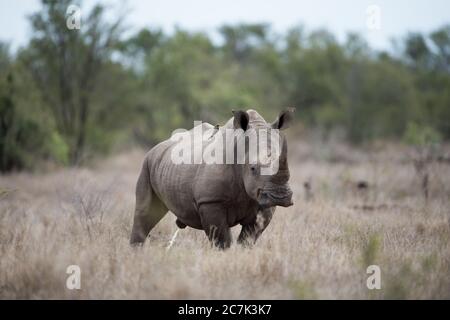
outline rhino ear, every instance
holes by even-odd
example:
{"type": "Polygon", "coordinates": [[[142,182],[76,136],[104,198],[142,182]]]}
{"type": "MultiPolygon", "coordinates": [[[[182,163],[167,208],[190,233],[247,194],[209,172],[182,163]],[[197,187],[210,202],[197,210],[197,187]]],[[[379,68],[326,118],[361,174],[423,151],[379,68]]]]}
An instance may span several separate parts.
{"type": "Polygon", "coordinates": [[[294,107],[290,107],[288,108],[282,112],[280,114],[276,120],[272,123],[272,128],[282,130],[287,129],[290,125],[291,120],[292,122],[293,116],[293,115],[296,109],[294,107]]]}
{"type": "Polygon", "coordinates": [[[247,130],[249,122],[249,116],[247,112],[239,110],[237,111],[232,110],[232,111],[234,118],[234,122],[233,122],[235,130],[236,129],[242,129],[245,131],[247,130]]]}

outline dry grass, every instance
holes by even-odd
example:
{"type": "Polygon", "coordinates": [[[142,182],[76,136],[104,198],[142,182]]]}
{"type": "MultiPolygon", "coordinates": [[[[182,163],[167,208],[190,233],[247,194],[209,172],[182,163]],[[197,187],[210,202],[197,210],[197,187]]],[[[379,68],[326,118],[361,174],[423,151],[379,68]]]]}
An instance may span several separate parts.
{"type": "MultiPolygon", "coordinates": [[[[305,143],[290,147],[291,181],[295,196],[295,205],[289,209],[278,208],[272,222],[257,244],[250,250],[235,245],[223,252],[210,247],[203,233],[189,228],[181,230],[172,248],[166,252],[166,247],[176,228],[173,215],[169,214],[152,232],[144,247],[138,250],[130,248],[128,242],[134,205],[134,188],[143,155],[142,150],[120,155],[89,168],[67,169],[45,174],[21,173],[0,177],[0,298],[23,298],[27,299],[58,298],[71,299],[114,298],[307,298],[356,299],[373,298],[450,298],[450,169],[448,164],[433,164],[430,179],[430,198],[425,204],[412,163],[402,161],[406,155],[397,147],[369,153],[326,146],[314,149],[305,143]],[[368,290],[366,286],[366,267],[370,264],[380,265],[382,274],[382,290],[368,290]],[[66,285],[66,267],[74,263],[81,267],[81,290],[67,290],[66,285]],[[357,181],[368,181],[368,188],[357,189],[357,181]],[[311,187],[308,193],[303,186],[308,181],[311,187]]],[[[235,239],[239,228],[233,228],[235,239]]]]}

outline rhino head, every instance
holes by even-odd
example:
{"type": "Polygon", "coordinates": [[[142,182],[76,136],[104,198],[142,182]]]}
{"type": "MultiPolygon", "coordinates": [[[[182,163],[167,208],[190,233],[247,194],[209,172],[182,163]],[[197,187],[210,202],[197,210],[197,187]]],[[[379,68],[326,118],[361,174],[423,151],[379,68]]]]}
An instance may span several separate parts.
{"type": "Polygon", "coordinates": [[[233,111],[234,117],[233,124],[235,129],[240,129],[244,130],[246,136],[256,135],[260,138],[259,132],[265,131],[269,133],[266,140],[265,150],[261,153],[261,140],[259,140],[258,148],[246,147],[245,162],[242,166],[242,179],[247,195],[257,202],[261,208],[267,208],[277,206],[289,207],[293,205],[292,198],[292,192],[289,186],[288,181],[290,176],[287,158],[287,143],[285,135],[282,131],[288,128],[295,108],[289,108],[283,111],[273,123],[267,123],[255,110],[243,111],[233,111]],[[269,170],[269,168],[275,168],[275,170],[269,170]]]}

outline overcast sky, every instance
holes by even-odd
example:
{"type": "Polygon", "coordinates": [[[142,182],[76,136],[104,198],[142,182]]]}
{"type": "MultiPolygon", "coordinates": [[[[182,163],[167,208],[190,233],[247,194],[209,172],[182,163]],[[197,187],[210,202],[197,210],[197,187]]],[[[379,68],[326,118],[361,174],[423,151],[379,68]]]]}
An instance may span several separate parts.
{"type": "MultiPolygon", "coordinates": [[[[450,0],[382,0],[378,1],[354,0],[327,1],[323,0],[304,1],[284,0],[242,0],[238,1],[208,0],[128,0],[125,5],[131,9],[126,23],[135,30],[147,26],[159,26],[168,32],[172,31],[175,25],[191,30],[208,32],[214,35],[214,29],[223,24],[266,22],[271,24],[275,31],[281,32],[295,25],[303,25],[308,29],[324,27],[336,34],[339,40],[343,40],[347,32],[352,31],[358,32],[365,36],[371,46],[377,49],[390,49],[390,40],[394,37],[404,36],[408,31],[428,32],[450,22],[450,0]],[[366,9],[369,5],[377,5],[381,10],[380,30],[369,30],[366,25],[367,17],[366,9]]],[[[40,9],[40,0],[0,0],[0,40],[9,42],[13,49],[25,44],[30,36],[30,27],[26,16],[40,9]]],[[[82,4],[87,8],[97,1],[86,0],[82,4]]],[[[105,3],[118,3],[121,1],[107,0],[101,0],[105,3]]]]}

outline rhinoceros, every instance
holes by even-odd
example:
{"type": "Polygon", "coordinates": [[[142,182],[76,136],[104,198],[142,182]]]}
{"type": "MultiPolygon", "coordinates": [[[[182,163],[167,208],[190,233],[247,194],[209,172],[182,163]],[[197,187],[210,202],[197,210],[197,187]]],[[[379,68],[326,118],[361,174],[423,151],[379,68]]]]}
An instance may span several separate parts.
{"type": "MultiPolygon", "coordinates": [[[[251,161],[255,149],[249,148],[248,138],[246,144],[244,161],[240,161],[233,155],[233,162],[204,163],[195,158],[197,145],[190,149],[194,153],[192,163],[175,163],[173,157],[174,152],[182,142],[169,139],[154,146],[145,156],[136,187],[136,202],[133,225],[130,240],[131,245],[142,244],[154,227],[169,210],[176,216],[176,225],[181,229],[187,226],[204,231],[213,245],[223,249],[228,248],[232,241],[230,228],[239,224],[242,228],[237,242],[244,245],[253,245],[271,221],[276,206],[287,207],[293,205],[292,192],[288,184],[289,174],[287,159],[287,145],[286,138],[282,130],[287,128],[293,117],[294,108],[289,108],[279,114],[278,118],[272,123],[268,123],[255,110],[233,111],[233,116],[224,126],[214,126],[205,122],[184,133],[195,140],[196,129],[209,132],[210,137],[199,139],[202,150],[208,145],[213,147],[216,153],[225,153],[224,140],[218,139],[224,137],[227,130],[235,130],[235,139],[226,142],[227,146],[231,143],[236,153],[236,144],[252,134],[263,129],[277,131],[280,143],[279,152],[274,157],[278,164],[278,170],[272,174],[261,175],[263,165],[259,160],[251,161]]],[[[269,158],[273,161],[274,155],[268,153],[269,158]]]]}

